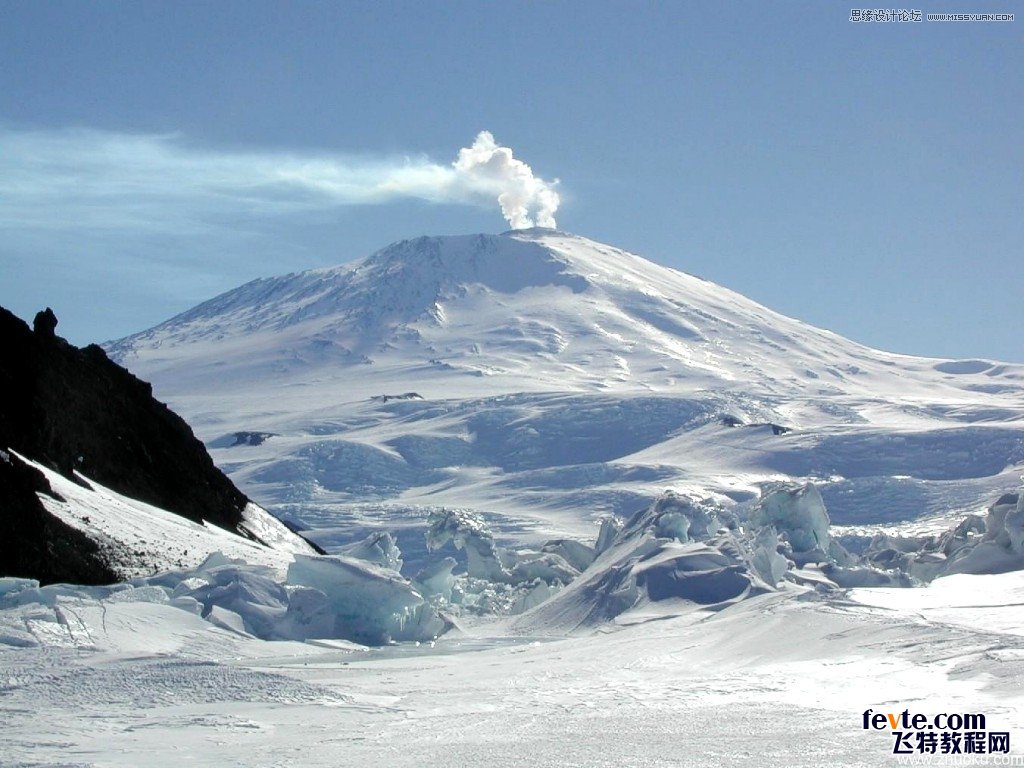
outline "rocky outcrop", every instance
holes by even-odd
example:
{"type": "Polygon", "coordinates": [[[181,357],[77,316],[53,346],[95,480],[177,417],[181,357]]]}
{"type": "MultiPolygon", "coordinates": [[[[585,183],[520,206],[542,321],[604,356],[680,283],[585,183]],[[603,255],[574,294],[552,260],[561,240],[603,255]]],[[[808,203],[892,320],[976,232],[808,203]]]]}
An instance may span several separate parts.
{"type": "Polygon", "coordinates": [[[19,575],[46,581],[66,580],[81,583],[95,583],[112,580],[96,544],[50,515],[40,505],[36,492],[52,493],[43,475],[18,460],[14,452],[74,479],[76,471],[117,492],[170,511],[196,522],[206,521],[243,535],[238,527],[248,500],[214,465],[205,448],[184,421],[152,396],[151,386],[109,360],[99,345],[77,348],[55,334],[57,319],[49,308],[35,316],[34,329],[8,311],[0,307],[0,390],[5,393],[0,405],[0,528],[2,539],[0,575],[19,575]]]}

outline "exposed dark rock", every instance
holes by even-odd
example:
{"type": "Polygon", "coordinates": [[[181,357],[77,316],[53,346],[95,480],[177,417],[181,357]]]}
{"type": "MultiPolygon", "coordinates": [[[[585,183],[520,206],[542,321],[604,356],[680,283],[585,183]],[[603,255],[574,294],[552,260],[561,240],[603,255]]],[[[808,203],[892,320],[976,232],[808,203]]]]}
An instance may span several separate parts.
{"type": "Polygon", "coordinates": [[[774,435],[783,435],[793,430],[792,428],[769,422],[764,422],[746,423],[740,418],[731,414],[726,414],[721,418],[721,422],[724,426],[731,427],[749,427],[753,428],[760,427],[770,427],[774,435]]]}
{"type": "Polygon", "coordinates": [[[777,436],[786,434],[793,430],[792,428],[777,424],[768,422],[761,422],[759,423],[752,423],[746,426],[753,427],[767,427],[771,428],[773,435],[777,436]]]}
{"type": "Polygon", "coordinates": [[[33,331],[41,337],[51,339],[55,337],[55,329],[58,323],[56,316],[49,306],[46,309],[37,313],[33,322],[33,331]]]}
{"type": "Polygon", "coordinates": [[[240,445],[257,446],[262,444],[269,438],[277,436],[277,433],[263,432],[243,431],[233,433],[234,440],[229,447],[242,446],[240,445]]]}
{"type": "Polygon", "coordinates": [[[420,400],[424,399],[419,393],[413,392],[407,392],[405,393],[392,395],[384,394],[370,397],[371,401],[376,401],[386,403],[390,400],[420,400]]]}
{"type": "MultiPolygon", "coordinates": [[[[36,315],[34,333],[17,317],[0,307],[0,391],[7,393],[0,401],[0,450],[12,449],[73,479],[75,470],[120,493],[163,508],[197,522],[205,520],[235,532],[248,499],[216,468],[204,447],[184,421],[152,396],[151,386],[109,360],[103,350],[94,344],[80,350],[52,333],[57,321],[50,309],[36,315]]],[[[31,504],[35,493],[24,494],[29,485],[3,461],[7,478],[0,490],[0,530],[5,530],[0,575],[12,574],[13,551],[24,546],[35,552],[49,549],[67,554],[74,539],[51,519],[40,516],[41,506],[31,504]],[[37,522],[23,529],[21,525],[32,518],[37,522]]],[[[79,576],[73,558],[66,567],[55,561],[47,577],[89,583],[108,578],[89,566],[84,569],[95,578],[79,576]]],[[[26,574],[43,581],[44,570],[26,574]]],[[[93,556],[83,549],[82,559],[93,556]]]]}

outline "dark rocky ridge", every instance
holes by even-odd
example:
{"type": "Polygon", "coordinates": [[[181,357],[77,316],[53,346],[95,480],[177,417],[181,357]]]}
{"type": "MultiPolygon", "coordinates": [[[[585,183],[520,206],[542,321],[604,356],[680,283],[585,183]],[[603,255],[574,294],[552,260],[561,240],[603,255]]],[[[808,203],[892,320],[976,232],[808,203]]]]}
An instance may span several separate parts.
{"type": "MultiPolygon", "coordinates": [[[[160,507],[197,522],[205,520],[236,533],[248,500],[214,465],[205,448],[182,419],[152,397],[151,386],[109,360],[100,346],[75,347],[54,334],[56,319],[49,310],[37,314],[34,331],[6,309],[0,308],[0,407],[0,450],[11,449],[72,479],[74,469],[119,493],[160,507]]],[[[112,581],[114,575],[96,544],[45,511],[35,492],[52,493],[43,475],[9,455],[0,457],[0,575],[16,575],[52,582],[102,583],[112,581]]]]}

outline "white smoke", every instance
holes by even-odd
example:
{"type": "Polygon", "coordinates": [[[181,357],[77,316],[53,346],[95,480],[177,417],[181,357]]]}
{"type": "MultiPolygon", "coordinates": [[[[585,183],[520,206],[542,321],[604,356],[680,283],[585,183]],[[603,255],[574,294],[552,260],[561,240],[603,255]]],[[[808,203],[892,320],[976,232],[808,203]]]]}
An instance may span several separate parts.
{"type": "Polygon", "coordinates": [[[497,192],[497,199],[503,215],[514,230],[535,226],[556,228],[554,215],[560,203],[560,198],[554,187],[557,181],[550,183],[534,175],[529,165],[514,157],[511,148],[498,146],[490,132],[481,131],[471,147],[461,149],[453,166],[460,179],[470,188],[497,192]]]}
{"type": "MultiPolygon", "coordinates": [[[[498,145],[490,131],[481,131],[470,147],[460,149],[456,160],[448,167],[424,160],[408,161],[400,167],[379,167],[381,177],[372,190],[364,190],[382,202],[393,196],[413,197],[432,201],[487,205],[497,201],[506,220],[514,230],[536,226],[556,228],[554,215],[561,200],[555,189],[559,181],[549,182],[535,175],[529,165],[514,156],[511,148],[498,145]]],[[[352,190],[341,190],[322,175],[325,170],[343,176],[347,182],[350,168],[333,165],[326,169],[304,168],[300,174],[288,177],[294,183],[319,185],[326,183],[336,193],[348,194],[352,190]]]]}
{"type": "Polygon", "coordinates": [[[371,159],[326,153],[238,152],[195,147],[173,135],[141,135],[88,130],[14,131],[0,129],[0,226],[53,228],[56,222],[73,222],[76,227],[155,229],[186,226],[189,220],[206,224],[218,217],[285,215],[340,206],[380,204],[401,198],[415,198],[432,202],[492,206],[496,201],[511,228],[555,227],[555,214],[560,202],[556,184],[540,178],[507,147],[499,146],[490,132],[480,132],[471,146],[461,149],[454,163],[443,165],[424,157],[371,159]]]}

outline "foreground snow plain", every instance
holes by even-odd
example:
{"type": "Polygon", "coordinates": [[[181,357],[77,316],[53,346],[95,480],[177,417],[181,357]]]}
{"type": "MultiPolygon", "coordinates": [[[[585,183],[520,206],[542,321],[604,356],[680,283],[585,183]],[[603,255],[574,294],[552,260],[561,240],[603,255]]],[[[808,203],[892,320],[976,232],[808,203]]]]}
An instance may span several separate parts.
{"type": "Polygon", "coordinates": [[[129,601],[71,601],[61,606],[68,621],[39,648],[0,650],[1,764],[12,765],[406,766],[523,765],[551,766],[884,765],[892,763],[890,733],[861,731],[862,711],[984,712],[991,728],[1018,733],[1024,711],[1024,573],[949,577],[921,590],[855,590],[850,600],[822,600],[811,592],[787,591],[755,597],[715,612],[666,603],[622,615],[614,624],[587,636],[554,638],[509,635],[492,623],[443,637],[435,643],[365,649],[338,641],[325,646],[249,639],[166,605],[129,601]],[[966,605],[965,595],[989,595],[986,606],[966,605]],[[998,621],[985,628],[998,601],[998,621]]]}

